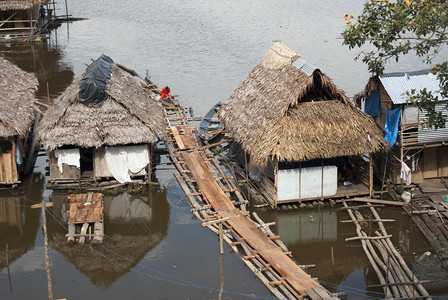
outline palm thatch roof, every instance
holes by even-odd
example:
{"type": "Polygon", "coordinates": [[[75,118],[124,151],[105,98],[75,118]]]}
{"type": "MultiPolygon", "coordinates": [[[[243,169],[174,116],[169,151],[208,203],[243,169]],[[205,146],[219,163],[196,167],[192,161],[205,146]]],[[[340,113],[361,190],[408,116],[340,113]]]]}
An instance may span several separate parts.
{"type": "Polygon", "coordinates": [[[22,70],[18,67],[10,62],[0,57],[0,101],[1,105],[0,110],[0,137],[6,137],[18,135],[24,136],[29,128],[35,117],[35,109],[34,104],[36,100],[35,95],[38,86],[38,82],[34,74],[28,73],[22,70]]]}
{"type": "Polygon", "coordinates": [[[46,4],[47,1],[26,0],[1,0],[0,3],[0,10],[4,11],[9,10],[24,10],[29,9],[34,6],[32,5],[39,4],[46,4]]]}
{"type": "Polygon", "coordinates": [[[235,141],[240,143],[244,150],[249,153],[255,164],[264,165],[270,156],[282,161],[297,161],[353,155],[381,150],[384,145],[381,132],[370,117],[355,108],[343,91],[334,84],[331,79],[282,43],[277,42],[267,52],[262,62],[255,67],[221,107],[219,115],[226,129],[233,134],[235,141]],[[371,137],[371,145],[368,139],[368,133],[371,137]]]}
{"type": "Polygon", "coordinates": [[[120,145],[146,143],[152,143],[165,136],[166,123],[162,108],[155,100],[157,94],[145,92],[139,82],[125,73],[117,64],[113,63],[110,78],[106,83],[106,101],[99,107],[90,107],[80,103],[80,83],[85,74],[77,78],[73,82],[45,113],[38,129],[38,135],[40,139],[45,141],[47,149],[51,150],[66,145],[87,148],[93,147],[97,148],[106,145],[120,145]],[[95,126],[101,131],[100,135],[95,126]]]}

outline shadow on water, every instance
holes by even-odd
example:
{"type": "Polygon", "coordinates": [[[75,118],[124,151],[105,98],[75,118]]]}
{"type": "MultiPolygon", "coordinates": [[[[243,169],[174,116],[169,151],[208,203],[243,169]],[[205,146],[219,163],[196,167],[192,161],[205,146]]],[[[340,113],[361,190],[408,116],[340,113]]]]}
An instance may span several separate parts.
{"type": "MultiPolygon", "coordinates": [[[[166,190],[150,188],[147,193],[139,195],[131,195],[125,192],[116,196],[104,196],[104,213],[105,235],[102,245],[88,244],[84,245],[67,243],[66,235],[67,231],[54,217],[48,221],[49,241],[50,246],[59,253],[95,285],[103,289],[109,288],[117,279],[126,274],[140,262],[145,256],[149,252],[161,242],[167,235],[169,220],[170,208],[166,199],[166,190]]],[[[53,209],[60,218],[66,221],[68,220],[68,202],[65,193],[53,193],[51,197],[53,204],[53,209]]]]}

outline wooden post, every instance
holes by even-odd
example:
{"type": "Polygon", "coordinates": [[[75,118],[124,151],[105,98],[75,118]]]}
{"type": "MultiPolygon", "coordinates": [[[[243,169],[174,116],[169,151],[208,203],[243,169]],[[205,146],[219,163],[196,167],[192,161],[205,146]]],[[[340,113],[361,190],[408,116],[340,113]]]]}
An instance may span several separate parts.
{"type": "MultiPolygon", "coordinates": [[[[221,283],[219,295],[219,300],[223,300],[222,299],[224,288],[224,270],[223,257],[221,254],[220,259],[220,265],[221,283]]],[[[220,223],[220,224],[222,228],[222,223],[220,223]]]]}
{"type": "Polygon", "coordinates": [[[277,208],[278,198],[278,161],[276,157],[275,159],[275,168],[274,172],[275,180],[275,188],[274,193],[275,191],[274,200],[274,206],[275,210],[277,208]]]}
{"type": "Polygon", "coordinates": [[[68,7],[67,0],[65,0],[66,14],[66,19],[68,19],[68,7]]]}
{"type": "Polygon", "coordinates": [[[369,197],[372,198],[373,196],[373,170],[372,163],[373,157],[372,153],[369,153],[369,197]]]}
{"type": "Polygon", "coordinates": [[[302,170],[301,166],[301,162],[299,162],[299,203],[301,200],[301,170],[302,170]]]}
{"type": "Polygon", "coordinates": [[[6,243],[6,264],[8,273],[8,277],[10,290],[11,294],[13,292],[12,287],[10,272],[9,263],[8,243],[6,243]]]}
{"type": "MultiPolygon", "coordinates": [[[[321,171],[321,200],[323,200],[323,194],[324,178],[324,161],[322,158],[321,171]]],[[[320,205],[319,207],[319,212],[320,210],[320,205]]]]}
{"type": "Polygon", "coordinates": [[[49,107],[51,105],[50,102],[49,86],[49,85],[48,81],[46,82],[47,94],[47,103],[49,107]]]}
{"type": "Polygon", "coordinates": [[[245,164],[245,168],[246,184],[248,199],[249,202],[250,200],[250,195],[251,193],[250,188],[248,182],[249,182],[248,169],[247,152],[244,152],[245,164]]]}
{"type": "Polygon", "coordinates": [[[75,224],[68,224],[68,236],[69,234],[67,241],[67,242],[72,243],[76,242],[75,241],[75,239],[74,235],[76,231],[75,228],[75,224]]]}
{"type": "MultiPolygon", "coordinates": [[[[402,111],[400,114],[400,171],[401,169],[401,163],[403,163],[403,155],[404,157],[403,151],[404,153],[403,144],[403,134],[402,117],[402,111]]],[[[401,170],[400,173],[400,179],[401,189],[401,193],[403,193],[404,189],[403,184],[404,186],[404,181],[401,175],[401,170]]]]}
{"type": "Polygon", "coordinates": [[[87,234],[87,230],[89,226],[89,223],[85,223],[82,225],[81,232],[82,236],[79,238],[79,242],[80,244],[84,244],[86,236],[85,235],[87,234]]]}
{"type": "Polygon", "coordinates": [[[390,151],[386,152],[385,162],[384,166],[382,182],[381,191],[381,195],[383,194],[384,190],[384,184],[386,176],[387,168],[388,158],[389,152],[390,151]]]}
{"type": "Polygon", "coordinates": [[[44,242],[45,255],[46,269],[47,276],[48,288],[49,300],[53,300],[51,273],[50,262],[48,252],[48,239],[46,221],[45,208],[45,204],[43,200],[42,201],[42,209],[41,207],[42,213],[43,222],[44,242]]]}
{"type": "Polygon", "coordinates": [[[103,239],[104,229],[104,224],[101,222],[95,222],[94,225],[94,233],[95,235],[93,239],[93,242],[100,243],[102,243],[103,239]]]}
{"type": "Polygon", "coordinates": [[[223,227],[222,222],[219,222],[219,233],[220,249],[220,255],[222,256],[224,252],[223,245],[223,227]]]}

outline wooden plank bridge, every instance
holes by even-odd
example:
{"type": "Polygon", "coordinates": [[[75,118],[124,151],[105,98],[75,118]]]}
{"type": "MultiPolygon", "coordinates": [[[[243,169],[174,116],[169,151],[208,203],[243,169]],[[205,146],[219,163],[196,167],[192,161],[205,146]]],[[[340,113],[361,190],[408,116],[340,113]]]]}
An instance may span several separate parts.
{"type": "Polygon", "coordinates": [[[274,223],[266,224],[254,213],[255,221],[251,219],[246,209],[247,202],[241,194],[233,178],[229,177],[210,151],[198,141],[196,129],[188,126],[188,121],[184,114],[184,109],[179,104],[172,107],[164,107],[166,119],[168,123],[167,129],[170,136],[165,142],[170,158],[179,172],[175,177],[186,194],[193,207],[192,211],[195,216],[208,225],[211,230],[217,234],[219,227],[217,223],[221,223],[224,228],[223,238],[242,259],[243,261],[276,297],[291,299],[339,299],[331,294],[314,279],[301,269],[307,266],[299,266],[291,258],[291,254],[283,243],[268,227],[274,223]]]}

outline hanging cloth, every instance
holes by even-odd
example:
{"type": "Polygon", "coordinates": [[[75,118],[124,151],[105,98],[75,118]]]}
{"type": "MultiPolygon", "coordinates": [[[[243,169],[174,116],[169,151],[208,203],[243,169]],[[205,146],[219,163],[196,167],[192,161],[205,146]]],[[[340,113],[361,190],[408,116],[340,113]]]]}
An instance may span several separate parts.
{"type": "Polygon", "coordinates": [[[62,164],[64,163],[68,165],[75,166],[80,169],[80,153],[78,148],[74,148],[76,149],[67,149],[55,150],[55,155],[57,159],[57,161],[58,167],[60,172],[63,173],[63,166],[62,164]]]}
{"type": "Polygon", "coordinates": [[[106,147],[106,152],[105,156],[109,171],[119,183],[132,182],[129,171],[134,174],[138,173],[145,167],[149,164],[149,155],[147,145],[139,145],[137,146],[106,147]]]}
{"type": "Polygon", "coordinates": [[[388,109],[387,112],[385,126],[385,130],[386,134],[384,138],[384,139],[390,143],[390,148],[393,148],[395,144],[398,134],[398,130],[401,113],[401,107],[400,107],[393,110],[388,109]]]}
{"type": "Polygon", "coordinates": [[[411,169],[405,164],[407,163],[401,162],[401,173],[400,178],[403,179],[404,183],[409,184],[411,184],[411,169]]]}
{"type": "Polygon", "coordinates": [[[366,99],[365,103],[365,107],[364,112],[372,116],[380,116],[380,105],[379,107],[380,99],[379,94],[379,90],[374,90],[374,92],[373,90],[367,99],[366,99]]]}

